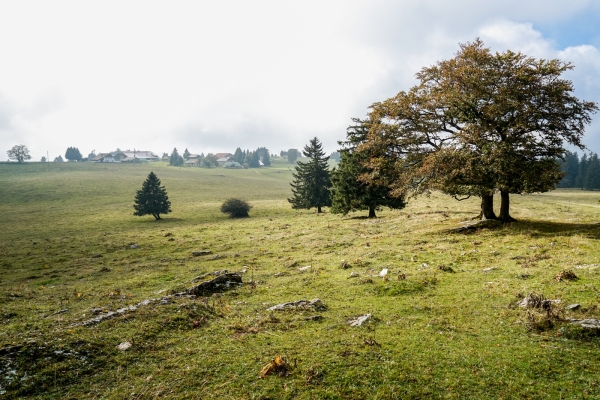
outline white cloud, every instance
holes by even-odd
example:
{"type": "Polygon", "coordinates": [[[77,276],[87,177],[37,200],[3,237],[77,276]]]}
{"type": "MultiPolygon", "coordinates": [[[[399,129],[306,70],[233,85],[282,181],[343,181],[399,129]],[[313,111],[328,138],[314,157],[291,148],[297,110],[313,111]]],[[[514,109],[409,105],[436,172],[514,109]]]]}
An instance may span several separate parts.
{"type": "Polygon", "coordinates": [[[0,149],[9,148],[17,142],[29,145],[35,158],[49,150],[53,156],[64,153],[67,146],[77,146],[83,153],[133,147],[161,152],[188,147],[193,152],[232,151],[238,146],[245,148],[267,146],[273,151],[302,146],[315,135],[322,139],[327,151],[334,151],[352,117],[365,116],[368,106],[414,84],[414,74],[421,68],[454,55],[460,42],[473,41],[478,35],[495,50],[514,49],[536,57],[558,57],[573,61],[577,67],[569,76],[576,84],[577,94],[598,101],[598,49],[584,46],[561,49],[535,29],[536,24],[563,20],[594,6],[592,0],[554,1],[487,1],[358,0],[318,2],[244,1],[201,2],[120,2],[38,1],[1,2],[0,7],[0,94],[0,149]]]}

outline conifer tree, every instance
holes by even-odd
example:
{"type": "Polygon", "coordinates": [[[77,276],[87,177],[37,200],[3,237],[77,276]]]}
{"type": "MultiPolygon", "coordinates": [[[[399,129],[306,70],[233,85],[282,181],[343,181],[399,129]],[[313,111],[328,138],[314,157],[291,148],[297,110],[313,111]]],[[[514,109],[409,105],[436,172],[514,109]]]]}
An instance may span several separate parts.
{"type": "Polygon", "coordinates": [[[132,214],[136,216],[152,215],[157,220],[161,219],[160,214],[166,214],[172,211],[170,207],[171,203],[168,199],[167,192],[156,175],[151,171],[147,178],[142,185],[142,189],[137,191],[134,202],[135,202],[134,206],[135,212],[132,214]]]}
{"type": "Polygon", "coordinates": [[[586,176],[584,185],[586,190],[595,190],[600,189],[600,161],[596,153],[592,153],[589,159],[588,165],[586,171],[586,176]]]}
{"type": "Polygon", "coordinates": [[[269,166],[271,165],[270,156],[269,152],[267,151],[262,158],[263,165],[265,166],[269,166]]]}
{"type": "Polygon", "coordinates": [[[328,158],[323,151],[321,142],[315,137],[304,148],[303,155],[309,159],[307,163],[299,162],[295,168],[296,172],[292,174],[295,180],[291,184],[293,197],[288,199],[294,209],[309,209],[316,206],[318,214],[322,212],[322,207],[331,205],[330,193],[331,181],[327,162],[328,158]]]}
{"type": "Polygon", "coordinates": [[[341,156],[338,167],[333,170],[331,175],[332,185],[331,199],[332,203],[331,209],[332,213],[341,213],[345,215],[350,211],[361,210],[369,210],[368,218],[376,218],[376,213],[383,205],[393,209],[402,209],[406,205],[404,193],[394,197],[390,195],[390,182],[386,183],[386,179],[381,173],[378,181],[364,182],[360,180],[361,175],[370,173],[370,169],[365,166],[371,157],[376,155],[365,151],[359,151],[358,146],[366,141],[369,130],[368,122],[358,119],[352,119],[358,124],[347,129],[347,142],[337,142],[344,147],[337,154],[341,156]]]}
{"type": "Polygon", "coordinates": [[[175,147],[170,157],[169,165],[174,166],[179,166],[183,165],[183,157],[180,156],[176,148],[175,147]]]}
{"type": "Polygon", "coordinates": [[[184,160],[186,160],[187,161],[190,155],[190,154],[187,148],[186,148],[183,155],[184,160]]]}
{"type": "Polygon", "coordinates": [[[575,184],[577,188],[583,189],[585,185],[587,168],[589,163],[589,159],[585,152],[580,160],[578,168],[578,172],[575,184]]]}
{"type": "Polygon", "coordinates": [[[242,148],[238,147],[235,152],[233,157],[234,161],[240,163],[238,164],[243,164],[244,160],[244,152],[240,149],[242,148]]]}

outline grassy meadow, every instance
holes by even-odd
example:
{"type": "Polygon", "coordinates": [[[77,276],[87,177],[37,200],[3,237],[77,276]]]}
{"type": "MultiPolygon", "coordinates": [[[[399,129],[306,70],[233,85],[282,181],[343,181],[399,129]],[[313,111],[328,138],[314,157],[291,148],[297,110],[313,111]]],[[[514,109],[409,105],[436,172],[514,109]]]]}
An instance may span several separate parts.
{"type": "Polygon", "coordinates": [[[452,231],[478,212],[478,199],[459,202],[439,194],[413,199],[400,211],[382,210],[373,221],[362,211],[345,216],[292,210],[289,204],[291,173],[289,164],[275,162],[271,168],[239,170],[168,167],[164,164],[0,164],[0,398],[126,399],[287,399],[504,398],[600,398],[600,337],[560,320],[568,318],[599,318],[600,282],[600,193],[562,189],[543,194],[511,197],[512,213],[519,223],[487,225],[478,230],[452,231]],[[204,298],[175,298],[165,304],[156,302],[93,326],[72,326],[93,317],[93,312],[107,312],[190,288],[195,277],[222,269],[244,272],[242,287],[204,298]],[[133,216],[133,197],[150,171],[154,171],[166,188],[174,211],[160,219],[133,216]],[[543,316],[514,305],[519,299],[532,292],[563,301],[553,310],[561,317],[544,326],[543,316]],[[244,198],[253,206],[248,219],[230,219],[218,211],[221,203],[229,197],[244,198]],[[283,302],[319,298],[328,310],[267,311],[269,307],[283,302]],[[260,370],[279,354],[287,359],[287,376],[269,375],[259,380],[260,370]],[[347,320],[368,313],[374,317],[361,327],[348,326],[347,320]],[[578,279],[560,281],[554,278],[563,271],[573,271],[578,279]],[[193,257],[192,251],[211,250],[210,256],[193,257]],[[123,352],[116,347],[127,340],[133,345],[123,352]],[[387,281],[378,276],[383,267],[389,269],[387,281]],[[574,311],[565,308],[575,302],[582,306],[574,311]]]}

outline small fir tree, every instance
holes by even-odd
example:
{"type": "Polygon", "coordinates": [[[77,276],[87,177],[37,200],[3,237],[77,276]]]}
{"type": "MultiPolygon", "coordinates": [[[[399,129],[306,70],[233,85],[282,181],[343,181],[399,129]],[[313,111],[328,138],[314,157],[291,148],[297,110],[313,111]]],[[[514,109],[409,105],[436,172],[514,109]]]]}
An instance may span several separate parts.
{"type": "Polygon", "coordinates": [[[190,154],[187,148],[186,148],[183,155],[184,160],[188,161],[187,160],[189,159],[190,154]]]}
{"type": "Polygon", "coordinates": [[[152,215],[157,220],[161,219],[160,214],[166,214],[172,211],[170,207],[171,203],[168,199],[167,192],[156,175],[151,171],[147,178],[142,185],[142,189],[137,191],[134,207],[135,211],[133,215],[137,216],[152,215]]]}
{"type": "Polygon", "coordinates": [[[321,142],[315,137],[304,148],[303,155],[309,159],[307,163],[299,162],[295,168],[296,172],[292,174],[295,180],[291,184],[293,197],[288,200],[294,209],[309,209],[316,206],[318,214],[322,212],[322,207],[331,205],[330,194],[331,181],[328,166],[328,158],[323,151],[321,142]]]}
{"type": "Polygon", "coordinates": [[[402,209],[406,205],[404,193],[394,197],[390,195],[390,179],[384,174],[380,174],[378,181],[364,182],[360,180],[360,176],[372,172],[365,166],[370,159],[377,155],[364,151],[359,151],[358,146],[366,141],[369,130],[368,122],[357,119],[352,119],[358,125],[350,126],[347,130],[347,141],[338,143],[344,146],[339,152],[332,153],[341,156],[338,167],[332,171],[332,201],[331,212],[345,214],[351,211],[364,210],[369,210],[368,218],[376,218],[376,211],[385,205],[391,209],[402,209]]]}

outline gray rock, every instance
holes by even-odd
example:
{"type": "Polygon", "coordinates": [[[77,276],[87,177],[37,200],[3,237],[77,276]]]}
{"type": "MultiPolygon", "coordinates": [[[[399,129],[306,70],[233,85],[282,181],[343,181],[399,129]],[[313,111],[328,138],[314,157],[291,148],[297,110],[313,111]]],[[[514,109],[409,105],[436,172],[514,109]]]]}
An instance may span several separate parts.
{"type": "Polygon", "coordinates": [[[205,296],[213,294],[213,293],[222,292],[242,285],[242,278],[240,274],[234,273],[228,273],[226,272],[209,281],[203,282],[183,292],[183,294],[199,296],[205,296]]]}
{"type": "Polygon", "coordinates": [[[131,244],[130,247],[131,249],[135,249],[139,248],[139,245],[135,243],[131,244]]]}
{"type": "Polygon", "coordinates": [[[347,321],[347,324],[351,326],[352,327],[361,326],[372,318],[372,314],[368,314],[362,315],[355,318],[347,321]]]}
{"type": "Polygon", "coordinates": [[[317,311],[323,311],[327,309],[320,299],[317,298],[309,301],[305,300],[300,300],[293,302],[282,303],[268,308],[269,311],[280,311],[298,309],[313,309],[317,311]]]}
{"type": "Polygon", "coordinates": [[[116,346],[118,350],[123,351],[124,351],[130,348],[133,345],[130,342],[126,341],[121,343],[117,346],[116,346]]]}
{"type": "Polygon", "coordinates": [[[308,271],[311,267],[312,266],[306,266],[302,267],[300,267],[297,269],[301,272],[305,272],[308,271]]]}
{"type": "Polygon", "coordinates": [[[570,320],[571,325],[572,324],[579,325],[583,328],[590,329],[600,329],[600,320],[596,319],[584,319],[582,320],[570,320]]]}
{"type": "Polygon", "coordinates": [[[349,278],[353,278],[358,277],[361,275],[358,272],[352,271],[350,274],[349,278]]]}
{"type": "Polygon", "coordinates": [[[566,305],[565,310],[569,310],[570,311],[579,309],[581,307],[580,304],[571,304],[567,306],[566,305]]]}

